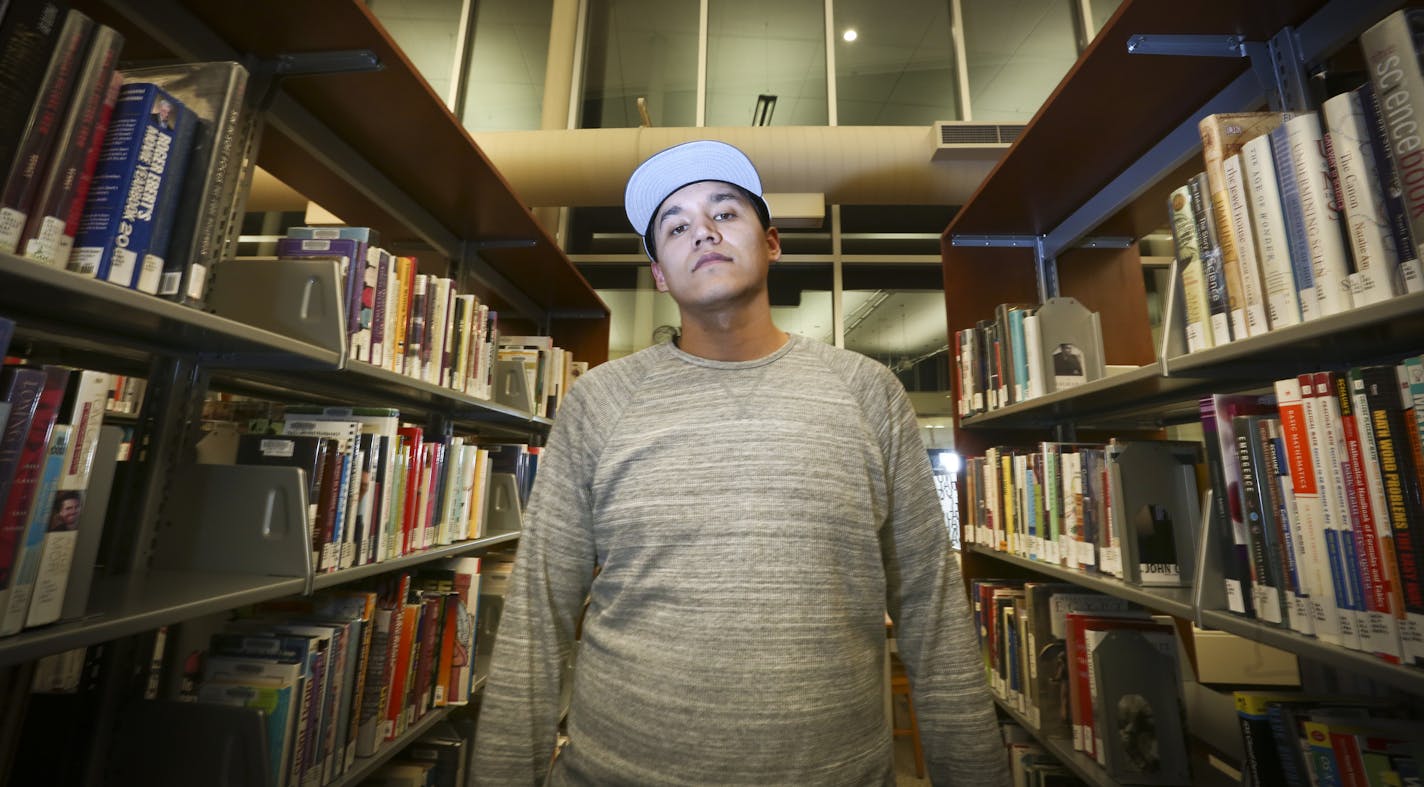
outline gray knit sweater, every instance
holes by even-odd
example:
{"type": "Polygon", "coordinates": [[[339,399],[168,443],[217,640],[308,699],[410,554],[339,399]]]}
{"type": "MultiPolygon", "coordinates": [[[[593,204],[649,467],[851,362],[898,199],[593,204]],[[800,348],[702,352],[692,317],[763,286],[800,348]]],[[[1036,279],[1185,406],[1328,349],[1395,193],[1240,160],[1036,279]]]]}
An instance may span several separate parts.
{"type": "Polygon", "coordinates": [[[935,784],[1007,785],[1007,771],[966,598],[909,400],[889,369],[863,356],[795,336],[771,356],[748,362],[711,362],[663,344],[592,369],[569,391],[542,457],[502,618],[476,736],[474,774],[479,784],[631,785],[892,785],[892,744],[883,704],[884,613],[895,619],[900,655],[908,665],[928,768],[935,784]],[[574,630],[585,598],[589,599],[574,675],[566,746],[549,771],[559,711],[561,665],[574,647],[574,630]]]}

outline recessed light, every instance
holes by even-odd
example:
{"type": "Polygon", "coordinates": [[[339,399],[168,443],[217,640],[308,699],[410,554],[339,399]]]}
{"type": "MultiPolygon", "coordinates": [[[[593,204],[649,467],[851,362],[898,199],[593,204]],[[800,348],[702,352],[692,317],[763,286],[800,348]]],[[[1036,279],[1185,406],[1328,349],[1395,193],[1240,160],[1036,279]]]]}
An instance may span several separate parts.
{"type": "Polygon", "coordinates": [[[847,42],[854,42],[858,37],[858,32],[854,29],[847,29],[843,34],[843,40],[847,42]]]}

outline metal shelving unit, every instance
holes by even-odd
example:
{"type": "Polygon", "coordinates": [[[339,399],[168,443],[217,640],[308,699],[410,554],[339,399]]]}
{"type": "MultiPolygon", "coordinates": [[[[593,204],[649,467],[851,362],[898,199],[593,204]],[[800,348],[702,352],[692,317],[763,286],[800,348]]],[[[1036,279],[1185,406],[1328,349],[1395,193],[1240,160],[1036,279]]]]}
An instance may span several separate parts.
{"type": "Polygon", "coordinates": [[[422,564],[445,558],[482,554],[497,546],[517,541],[520,535],[517,531],[437,547],[377,563],[345,569],[330,573],[317,574],[313,579],[313,590],[319,590],[386,573],[410,569],[422,564]]]}
{"type": "Polygon", "coordinates": [[[1081,752],[1075,750],[1071,741],[1065,737],[1041,735],[1034,728],[1026,717],[1004,699],[994,695],[994,701],[999,708],[1022,727],[1033,735],[1042,747],[1079,778],[1092,787],[1117,787],[1117,783],[1108,777],[1104,769],[1092,758],[1081,752]]]}
{"type": "Polygon", "coordinates": [[[358,757],[350,770],[331,783],[329,787],[348,787],[359,784],[406,747],[417,740],[451,713],[449,706],[430,710],[398,737],[385,743],[376,753],[369,757],[358,757]]]}
{"type": "Polygon", "coordinates": [[[1027,569],[1061,581],[1072,583],[1094,591],[1121,598],[1144,607],[1182,618],[1193,618],[1192,590],[1188,587],[1140,587],[1113,577],[1086,573],[1054,564],[1029,559],[992,549],[979,544],[965,544],[964,550],[1027,569]]]}

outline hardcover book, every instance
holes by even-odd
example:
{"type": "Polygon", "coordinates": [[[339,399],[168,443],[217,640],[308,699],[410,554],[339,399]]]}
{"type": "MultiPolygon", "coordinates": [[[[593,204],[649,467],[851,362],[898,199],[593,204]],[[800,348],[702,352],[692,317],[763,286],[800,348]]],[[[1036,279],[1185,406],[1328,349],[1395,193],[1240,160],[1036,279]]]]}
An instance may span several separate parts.
{"type": "Polygon", "coordinates": [[[1301,321],[1301,308],[1294,280],[1289,229],[1278,181],[1271,138],[1267,135],[1253,139],[1243,145],[1241,156],[1242,176],[1245,182],[1250,218],[1255,234],[1263,294],[1269,327],[1273,329],[1296,324],[1301,321]]]}
{"type": "Polygon", "coordinates": [[[7,9],[0,24],[0,106],[11,108],[0,117],[0,175],[10,172],[21,137],[55,47],[56,38],[66,18],[64,3],[45,0],[18,3],[7,9]]]}
{"type": "Polygon", "coordinates": [[[1416,250],[1416,259],[1424,256],[1417,245],[1424,241],[1424,191],[1417,186],[1424,175],[1424,158],[1419,151],[1424,142],[1417,119],[1424,114],[1424,76],[1421,72],[1417,42],[1424,27],[1424,9],[1406,8],[1395,11],[1362,33],[1359,40],[1379,103],[1397,109],[1382,115],[1388,143],[1387,148],[1398,181],[1402,184],[1417,184],[1401,190],[1416,250]]]}

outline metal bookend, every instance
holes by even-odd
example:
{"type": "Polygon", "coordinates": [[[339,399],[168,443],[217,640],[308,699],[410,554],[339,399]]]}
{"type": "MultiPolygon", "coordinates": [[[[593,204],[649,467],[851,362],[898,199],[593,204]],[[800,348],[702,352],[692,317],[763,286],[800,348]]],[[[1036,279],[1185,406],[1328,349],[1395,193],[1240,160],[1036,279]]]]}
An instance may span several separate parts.
{"type": "Polygon", "coordinates": [[[196,571],[217,571],[306,578],[309,592],[312,579],[311,548],[305,474],[298,468],[239,465],[195,464],[187,467],[173,486],[173,492],[161,520],[153,560],[154,568],[196,571]]]}
{"type": "Polygon", "coordinates": [[[1200,509],[1201,524],[1197,550],[1194,582],[1192,592],[1192,600],[1195,622],[1199,628],[1204,628],[1203,611],[1207,609],[1218,610],[1228,609],[1223,568],[1221,562],[1221,538],[1231,535],[1219,533],[1216,520],[1212,513],[1213,489],[1203,491],[1200,509]]]}
{"type": "Polygon", "coordinates": [[[522,509],[517,478],[511,473],[491,473],[486,523],[485,535],[490,536],[518,532],[522,529],[522,509]]]}
{"type": "Polygon", "coordinates": [[[1159,349],[1159,360],[1162,375],[1170,375],[1170,359],[1185,355],[1187,351],[1185,328],[1184,296],[1182,288],[1178,259],[1174,257],[1169,270],[1169,284],[1167,296],[1162,312],[1161,345],[1159,349]]]}
{"type": "Polygon", "coordinates": [[[532,415],[535,411],[533,393],[528,386],[528,380],[523,362],[515,360],[496,360],[494,372],[494,400],[498,403],[532,415]]]}
{"type": "Polygon", "coordinates": [[[269,258],[223,260],[213,267],[209,306],[217,315],[337,352],[342,359],[346,357],[347,326],[337,258],[292,260],[269,258]]]}

